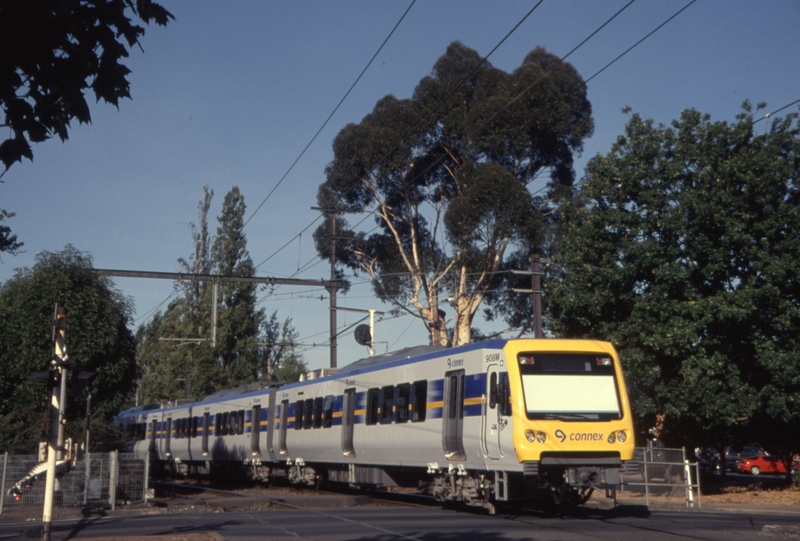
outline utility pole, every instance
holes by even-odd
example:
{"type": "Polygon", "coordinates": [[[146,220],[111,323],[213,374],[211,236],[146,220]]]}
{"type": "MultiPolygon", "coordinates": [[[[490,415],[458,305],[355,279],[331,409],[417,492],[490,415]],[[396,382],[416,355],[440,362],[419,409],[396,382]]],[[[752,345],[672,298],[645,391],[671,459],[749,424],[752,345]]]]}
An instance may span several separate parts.
{"type": "Polygon", "coordinates": [[[518,275],[531,275],[532,279],[531,289],[526,289],[512,288],[512,291],[519,293],[532,293],[532,304],[533,330],[534,338],[543,338],[542,309],[542,296],[541,277],[543,273],[540,268],[540,263],[548,263],[550,259],[542,259],[539,254],[534,254],[530,257],[531,267],[531,271],[512,270],[511,272],[518,275]]]}
{"type": "Polygon", "coordinates": [[[336,310],[338,285],[332,285],[336,278],[336,217],[337,213],[331,213],[330,218],[331,222],[330,251],[330,266],[331,278],[330,276],[331,285],[327,288],[330,296],[330,313],[329,317],[330,335],[330,368],[337,368],[337,319],[336,310]]]}
{"type": "Polygon", "coordinates": [[[63,451],[63,424],[64,404],[66,397],[66,387],[70,365],[67,354],[65,341],[66,319],[66,310],[56,303],[52,337],[53,341],[53,353],[50,365],[50,373],[57,373],[57,380],[60,385],[52,385],[50,413],[50,425],[48,443],[48,465],[46,478],[45,497],[43,515],[43,541],[50,541],[55,485],[57,454],[61,455],[63,451]]]}
{"type": "Polygon", "coordinates": [[[331,208],[311,207],[311,210],[321,211],[330,215],[330,268],[331,276],[325,287],[329,294],[330,324],[330,368],[337,368],[337,302],[336,295],[341,286],[336,276],[336,255],[337,241],[340,237],[337,236],[337,230],[336,219],[339,214],[346,212],[359,212],[331,208]]]}

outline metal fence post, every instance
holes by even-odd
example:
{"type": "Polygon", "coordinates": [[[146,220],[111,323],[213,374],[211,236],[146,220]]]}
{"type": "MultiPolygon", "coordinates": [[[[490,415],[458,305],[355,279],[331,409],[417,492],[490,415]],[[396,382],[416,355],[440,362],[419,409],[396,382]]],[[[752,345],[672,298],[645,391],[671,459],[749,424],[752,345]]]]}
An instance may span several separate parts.
{"type": "Polygon", "coordinates": [[[144,468],[143,491],[143,502],[147,504],[148,496],[149,477],[150,457],[150,452],[144,454],[144,468]]]}
{"type": "Polygon", "coordinates": [[[85,467],[85,477],[83,499],[83,504],[85,507],[88,503],[89,488],[91,477],[91,455],[88,450],[84,453],[85,467]]]}
{"type": "Polygon", "coordinates": [[[700,466],[699,462],[695,462],[696,473],[697,477],[697,498],[698,508],[702,507],[701,506],[701,489],[700,470],[700,466]]]}
{"type": "Polygon", "coordinates": [[[8,453],[7,450],[4,454],[3,465],[2,480],[2,484],[0,484],[0,514],[2,514],[3,507],[4,503],[5,491],[7,475],[8,453]]]}
{"type": "Polygon", "coordinates": [[[691,479],[691,468],[688,460],[684,460],[684,474],[686,477],[686,491],[687,507],[694,507],[694,503],[693,486],[691,479]]]}
{"type": "Polygon", "coordinates": [[[647,460],[648,451],[651,451],[651,447],[646,447],[643,454],[644,460],[644,478],[646,497],[646,505],[649,507],[650,502],[649,497],[649,492],[648,469],[648,458],[647,460]]]}
{"type": "Polygon", "coordinates": [[[115,510],[116,502],[116,496],[118,476],[119,472],[118,451],[115,450],[110,453],[109,478],[109,498],[112,511],[115,510]]]}

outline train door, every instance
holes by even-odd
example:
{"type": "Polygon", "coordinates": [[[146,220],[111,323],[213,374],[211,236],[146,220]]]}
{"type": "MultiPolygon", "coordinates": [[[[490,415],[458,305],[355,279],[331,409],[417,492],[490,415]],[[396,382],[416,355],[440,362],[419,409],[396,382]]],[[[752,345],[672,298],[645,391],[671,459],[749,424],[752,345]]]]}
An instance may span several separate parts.
{"type": "Polygon", "coordinates": [[[260,443],[261,421],[261,405],[252,405],[251,422],[251,430],[250,439],[251,455],[254,457],[261,457],[260,443]]]}
{"type": "Polygon", "coordinates": [[[267,417],[268,421],[267,430],[267,449],[270,459],[274,461],[277,460],[275,453],[273,442],[275,422],[276,399],[277,391],[273,389],[269,392],[269,397],[267,417]]]}
{"type": "Polygon", "coordinates": [[[171,457],[171,451],[170,447],[171,443],[172,421],[172,418],[167,418],[165,424],[165,457],[171,457]]]}
{"type": "Polygon", "coordinates": [[[342,434],[341,443],[343,455],[349,458],[356,458],[353,440],[354,426],[354,416],[356,397],[356,388],[351,388],[344,391],[342,417],[342,434]]]}
{"type": "Polygon", "coordinates": [[[280,421],[280,430],[279,441],[280,455],[284,456],[288,456],[288,451],[286,443],[289,403],[288,399],[281,402],[280,421]]]}
{"type": "Polygon", "coordinates": [[[463,423],[465,370],[446,372],[444,380],[444,401],[442,439],[444,453],[448,460],[466,460],[463,444],[463,423]]]}
{"type": "Polygon", "coordinates": [[[502,458],[502,453],[500,445],[500,434],[503,422],[499,391],[500,387],[499,382],[498,364],[492,364],[487,367],[486,378],[487,385],[484,397],[484,404],[482,422],[482,446],[484,455],[490,459],[495,460],[502,458]]]}
{"type": "Polygon", "coordinates": [[[202,432],[202,452],[203,456],[209,456],[209,446],[208,446],[210,430],[210,413],[205,411],[203,415],[202,432]]]}
{"type": "Polygon", "coordinates": [[[157,435],[158,422],[156,418],[153,418],[150,423],[151,425],[149,446],[148,449],[151,455],[151,459],[157,457],[156,439],[157,435]]]}
{"type": "Polygon", "coordinates": [[[193,460],[193,441],[196,436],[196,420],[193,416],[193,408],[189,406],[188,411],[188,416],[186,419],[186,429],[183,436],[187,439],[186,443],[188,454],[189,460],[193,460]]]}

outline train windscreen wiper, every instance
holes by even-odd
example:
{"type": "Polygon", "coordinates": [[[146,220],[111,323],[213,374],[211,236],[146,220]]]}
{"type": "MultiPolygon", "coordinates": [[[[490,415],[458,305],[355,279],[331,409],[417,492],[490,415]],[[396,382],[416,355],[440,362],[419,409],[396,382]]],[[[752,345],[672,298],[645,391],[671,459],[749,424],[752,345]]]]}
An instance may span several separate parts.
{"type": "Polygon", "coordinates": [[[550,413],[543,416],[547,420],[595,420],[599,419],[599,415],[595,414],[582,414],[578,413],[562,414],[556,414],[550,413]]]}

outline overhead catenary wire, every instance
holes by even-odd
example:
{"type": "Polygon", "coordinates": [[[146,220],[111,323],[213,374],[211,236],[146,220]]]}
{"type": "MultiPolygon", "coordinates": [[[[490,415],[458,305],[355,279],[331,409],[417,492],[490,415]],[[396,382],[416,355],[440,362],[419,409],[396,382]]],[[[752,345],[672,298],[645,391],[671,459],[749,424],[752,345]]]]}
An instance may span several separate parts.
{"type": "Polygon", "coordinates": [[[412,0],[408,7],[384,40],[362,71],[321,126],[281,178],[244,223],[243,228],[247,225],[263,206],[288,175],[310,147],[358,83],[381,51],[414,5],[417,0],[412,0]]]}
{"type": "Polygon", "coordinates": [[[756,120],[752,123],[754,124],[766,119],[770,118],[771,116],[776,114],[800,102],[800,98],[776,110],[766,114],[763,117],[756,120]]]}

